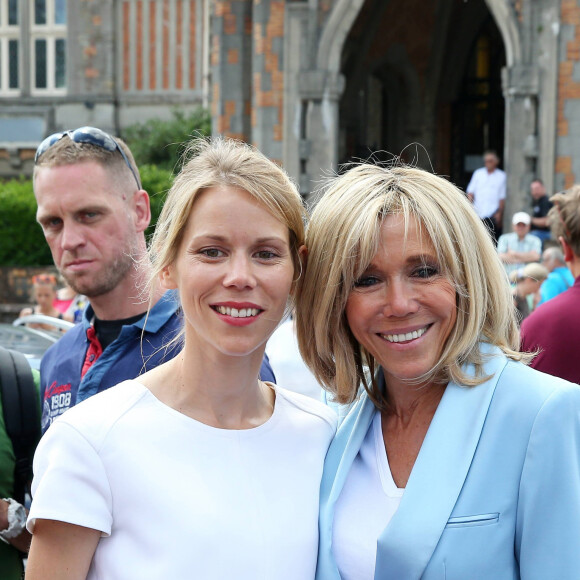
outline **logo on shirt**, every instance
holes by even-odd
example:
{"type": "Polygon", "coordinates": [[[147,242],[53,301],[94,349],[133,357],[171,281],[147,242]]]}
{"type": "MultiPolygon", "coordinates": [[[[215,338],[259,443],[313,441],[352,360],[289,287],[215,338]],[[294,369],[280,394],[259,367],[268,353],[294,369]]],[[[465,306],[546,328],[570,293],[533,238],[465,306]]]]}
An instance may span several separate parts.
{"type": "Polygon", "coordinates": [[[59,385],[55,380],[46,390],[44,396],[42,419],[42,427],[44,431],[57,417],[65,412],[71,405],[72,396],[70,383],[59,385]]]}

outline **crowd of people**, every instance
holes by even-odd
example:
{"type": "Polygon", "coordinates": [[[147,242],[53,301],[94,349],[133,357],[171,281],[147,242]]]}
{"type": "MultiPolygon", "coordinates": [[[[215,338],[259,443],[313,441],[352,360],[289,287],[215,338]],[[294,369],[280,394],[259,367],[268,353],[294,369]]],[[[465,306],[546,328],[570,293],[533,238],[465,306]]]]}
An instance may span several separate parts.
{"type": "Polygon", "coordinates": [[[39,378],[41,438],[36,450],[29,512],[14,492],[8,439],[0,433],[0,577],[10,580],[22,577],[20,554],[29,551],[25,577],[34,580],[158,578],[340,580],[444,578],[545,579],[574,580],[580,568],[580,368],[574,357],[580,343],[580,187],[548,198],[541,180],[532,181],[533,216],[523,208],[512,216],[513,232],[501,234],[507,182],[497,154],[488,151],[464,193],[447,180],[413,166],[359,163],[328,182],[310,216],[287,172],[249,145],[225,138],[193,139],[168,195],[150,243],[144,237],[151,218],[148,193],[141,186],[139,170],[126,143],[95,127],[52,134],[37,149],[33,179],[38,218],[64,286],[58,297],[55,277],[41,274],[34,281],[34,312],[76,322],[43,356],[39,378]],[[288,365],[300,352],[300,366],[288,365]]]}

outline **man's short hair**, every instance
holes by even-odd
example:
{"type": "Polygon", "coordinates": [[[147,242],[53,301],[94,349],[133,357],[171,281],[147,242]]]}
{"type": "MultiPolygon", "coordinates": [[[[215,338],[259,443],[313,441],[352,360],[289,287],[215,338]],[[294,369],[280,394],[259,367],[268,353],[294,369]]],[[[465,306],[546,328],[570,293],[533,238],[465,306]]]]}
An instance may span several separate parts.
{"type": "Polygon", "coordinates": [[[55,167],[87,162],[95,162],[102,166],[115,181],[121,180],[121,184],[126,185],[130,189],[136,187],[135,176],[140,180],[139,170],[130,149],[121,138],[113,137],[125,154],[134,174],[130,170],[122,156],[117,150],[111,151],[90,143],[76,142],[65,135],[47,149],[39,158],[35,165],[33,179],[36,174],[37,168],[46,167],[55,167]]]}
{"type": "Polygon", "coordinates": [[[550,198],[553,205],[548,214],[549,223],[552,235],[555,239],[563,238],[570,246],[573,252],[576,256],[580,257],[580,185],[576,184],[564,192],[558,193],[550,198]]]}

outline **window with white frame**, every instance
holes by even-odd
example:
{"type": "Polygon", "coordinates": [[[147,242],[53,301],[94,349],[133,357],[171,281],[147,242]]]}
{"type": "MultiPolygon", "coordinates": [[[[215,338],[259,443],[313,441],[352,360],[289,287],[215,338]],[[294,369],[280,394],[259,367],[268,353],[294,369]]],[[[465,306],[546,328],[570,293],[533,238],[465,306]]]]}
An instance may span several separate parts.
{"type": "Polygon", "coordinates": [[[67,19],[66,0],[30,0],[30,34],[32,67],[31,68],[31,93],[36,94],[42,94],[49,93],[53,94],[64,93],[66,89],[66,45],[67,19]]]}
{"type": "Polygon", "coordinates": [[[67,72],[67,0],[0,0],[0,97],[24,94],[43,95],[66,94],[67,72]]]}
{"type": "Polygon", "coordinates": [[[0,95],[18,94],[21,85],[20,70],[20,25],[19,0],[0,0],[0,95]]]}

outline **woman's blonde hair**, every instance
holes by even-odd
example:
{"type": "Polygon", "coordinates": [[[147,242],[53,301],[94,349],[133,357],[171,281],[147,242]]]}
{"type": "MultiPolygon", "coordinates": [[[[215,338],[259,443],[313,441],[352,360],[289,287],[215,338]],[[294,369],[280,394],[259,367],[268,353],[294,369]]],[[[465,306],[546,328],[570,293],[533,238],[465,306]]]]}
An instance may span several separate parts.
{"type": "Polygon", "coordinates": [[[355,282],[366,270],[378,249],[381,222],[386,215],[402,214],[406,226],[413,217],[432,241],[443,274],[451,280],[456,289],[457,318],[436,365],[424,376],[420,377],[421,382],[446,382],[451,379],[462,385],[475,386],[486,379],[482,371],[483,359],[477,343],[482,339],[497,346],[512,360],[526,360],[526,356],[518,352],[519,334],[509,283],[490,236],[463,193],[447,180],[417,168],[402,166],[384,167],[361,163],[332,180],[312,214],[306,237],[308,256],[306,271],[297,290],[297,332],[301,353],[319,381],[342,404],[355,400],[361,383],[379,409],[389,406],[375,379],[378,361],[355,340],[349,328],[345,313],[346,302],[355,282]],[[469,377],[461,368],[466,362],[475,366],[475,374],[469,377]]]}
{"type": "MultiPolygon", "coordinates": [[[[256,149],[243,142],[220,137],[206,139],[198,137],[192,141],[185,152],[185,162],[169,191],[150,243],[149,256],[151,261],[150,288],[155,287],[155,283],[163,269],[174,262],[191,212],[196,199],[203,191],[213,187],[236,187],[248,193],[265,206],[272,215],[288,227],[291,252],[295,271],[295,278],[299,277],[302,268],[298,249],[304,242],[304,227],[305,209],[299,193],[286,172],[256,149]]],[[[261,224],[254,224],[258,229],[261,224]]]]}

